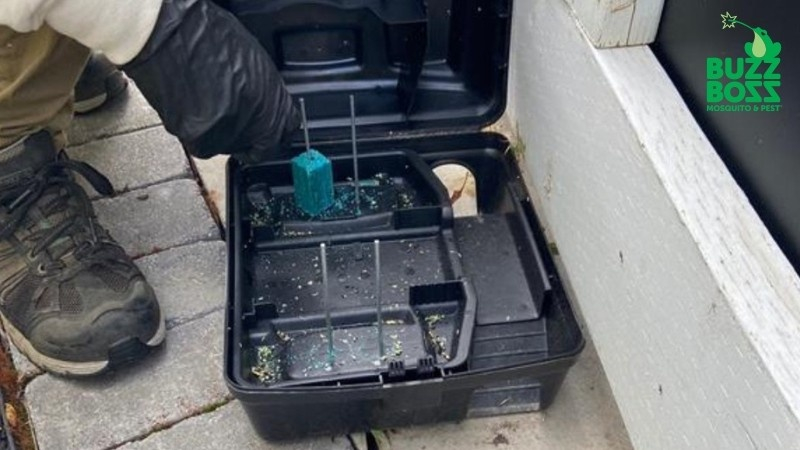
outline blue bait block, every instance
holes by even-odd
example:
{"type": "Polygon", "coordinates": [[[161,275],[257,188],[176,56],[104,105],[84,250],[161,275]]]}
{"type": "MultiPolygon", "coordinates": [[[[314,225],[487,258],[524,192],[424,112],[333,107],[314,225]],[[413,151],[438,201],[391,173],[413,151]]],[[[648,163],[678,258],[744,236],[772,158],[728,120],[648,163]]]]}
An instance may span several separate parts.
{"type": "Polygon", "coordinates": [[[334,198],[332,165],[329,159],[316,150],[312,149],[292,158],[292,168],[294,188],[294,194],[296,203],[303,211],[312,216],[319,215],[333,204],[334,198]]]}

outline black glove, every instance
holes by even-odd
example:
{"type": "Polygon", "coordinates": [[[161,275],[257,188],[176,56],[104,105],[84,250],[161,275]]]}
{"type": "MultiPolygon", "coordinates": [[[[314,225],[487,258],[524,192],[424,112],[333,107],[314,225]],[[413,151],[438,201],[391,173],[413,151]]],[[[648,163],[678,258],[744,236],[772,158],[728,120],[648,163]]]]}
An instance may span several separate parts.
{"type": "Polygon", "coordinates": [[[232,154],[245,162],[259,161],[271,156],[300,124],[300,118],[280,75],[266,51],[234,16],[207,0],[165,0],[150,38],[137,57],[122,68],[134,81],[161,118],[167,131],[177,136],[190,153],[202,159],[219,154],[232,154]]]}

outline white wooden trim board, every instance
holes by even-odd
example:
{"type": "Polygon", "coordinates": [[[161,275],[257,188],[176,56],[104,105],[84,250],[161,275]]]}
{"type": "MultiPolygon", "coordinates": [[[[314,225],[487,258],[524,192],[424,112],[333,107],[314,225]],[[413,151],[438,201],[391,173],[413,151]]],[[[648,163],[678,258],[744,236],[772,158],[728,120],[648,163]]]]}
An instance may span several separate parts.
{"type": "Polygon", "coordinates": [[[800,449],[800,280],[692,117],[664,71],[647,46],[597,50],[582,31],[565,0],[515,1],[508,113],[527,149],[524,159],[532,195],[549,237],[556,243],[564,271],[591,334],[634,445],[643,449],[800,449]]]}
{"type": "Polygon", "coordinates": [[[578,21],[588,37],[595,46],[604,48],[647,44],[654,41],[658,28],[665,0],[564,0],[570,5],[578,21]]]}

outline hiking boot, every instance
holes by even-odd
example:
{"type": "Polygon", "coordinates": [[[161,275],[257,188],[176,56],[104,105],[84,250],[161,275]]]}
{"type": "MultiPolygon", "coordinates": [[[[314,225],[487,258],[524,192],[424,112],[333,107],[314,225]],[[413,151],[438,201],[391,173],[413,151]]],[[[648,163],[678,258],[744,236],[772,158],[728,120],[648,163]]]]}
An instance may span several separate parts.
{"type": "Polygon", "coordinates": [[[102,106],[109,100],[116,97],[125,91],[128,83],[121,71],[103,55],[98,53],[92,53],[74,89],[74,109],[76,114],[85,114],[96,110],[102,106]]]}
{"type": "Polygon", "coordinates": [[[73,174],[82,175],[101,195],[113,195],[113,188],[108,180],[88,164],[67,159],[65,154],[56,152],[49,134],[40,132],[0,151],[0,319],[10,339],[31,361],[45,370],[59,374],[78,376],[95,374],[142,356],[162,342],[165,336],[164,320],[152,289],[126,253],[97,222],[87,193],[74,181],[73,174]]]}

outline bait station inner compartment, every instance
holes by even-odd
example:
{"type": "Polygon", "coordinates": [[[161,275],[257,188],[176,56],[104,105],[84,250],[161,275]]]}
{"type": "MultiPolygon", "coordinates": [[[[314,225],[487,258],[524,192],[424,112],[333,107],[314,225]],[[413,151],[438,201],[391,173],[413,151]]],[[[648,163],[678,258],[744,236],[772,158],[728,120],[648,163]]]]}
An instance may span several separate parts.
{"type": "Polygon", "coordinates": [[[584,340],[550,259],[509,142],[503,136],[478,131],[501,115],[505,107],[511,2],[507,0],[227,0],[218,2],[235,14],[271,54],[291,93],[306,105],[311,146],[331,160],[334,204],[316,216],[307,213],[295,203],[291,159],[304,150],[302,131],[270,161],[246,166],[230,159],[227,183],[228,293],[224,375],[232,393],[242,404],[258,433],[267,439],[280,440],[537,410],[548,406],[583,346],[584,340]],[[446,164],[462,165],[474,175],[478,215],[455,218],[450,196],[433,169],[446,164]],[[357,126],[358,173],[355,177],[351,121],[357,126]],[[351,118],[350,96],[354,97],[355,120],[351,118]]]}
{"type": "Polygon", "coordinates": [[[461,268],[452,228],[452,214],[445,189],[418,155],[405,150],[375,152],[359,158],[359,207],[355,205],[353,165],[349,157],[333,156],[334,204],[315,217],[294,206],[289,161],[271,162],[245,170],[242,195],[237,200],[247,265],[245,270],[250,282],[243,293],[242,352],[236,356],[240,382],[281,386],[355,382],[369,376],[406,377],[406,371],[423,372],[465,364],[476,313],[476,298],[469,281],[460,278],[461,268]],[[382,254],[381,262],[376,259],[376,250],[382,254]],[[326,245],[323,257],[320,244],[326,245]]]}

